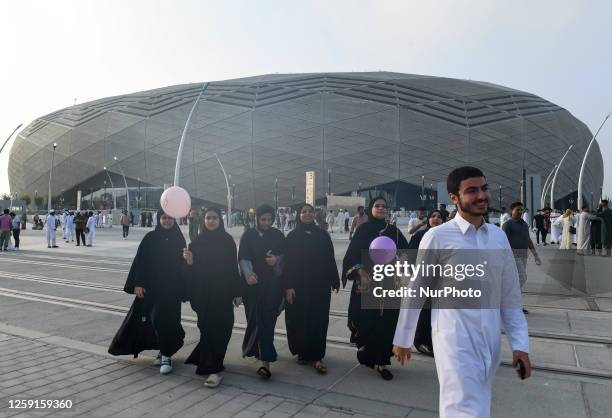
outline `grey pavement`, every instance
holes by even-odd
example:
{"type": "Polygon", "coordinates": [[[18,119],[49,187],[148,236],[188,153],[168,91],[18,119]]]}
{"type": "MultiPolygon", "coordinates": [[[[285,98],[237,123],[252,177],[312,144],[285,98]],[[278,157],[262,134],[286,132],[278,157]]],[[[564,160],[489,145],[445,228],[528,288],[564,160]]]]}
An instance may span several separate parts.
{"type": "MultiPolygon", "coordinates": [[[[120,228],[98,230],[94,247],[76,247],[59,239],[59,249],[46,249],[43,231],[25,231],[22,235],[22,250],[0,255],[0,416],[77,416],[396,416],[425,417],[437,415],[438,388],[433,359],[417,355],[405,368],[393,363],[394,380],[386,383],[371,370],[357,364],[354,348],[347,344],[346,311],[349,293],[345,291],[333,296],[326,361],[329,371],[325,376],[318,375],[310,366],[298,366],[290,355],[284,336],[284,317],[278,318],[276,342],[280,360],[272,366],[273,380],[264,383],[255,374],[256,362],[241,357],[241,340],[245,321],[242,307],[235,310],[236,325],[228,351],[223,383],[218,389],[204,388],[202,379],[194,374],[194,367],[182,364],[199,339],[193,313],[187,303],[183,307],[183,322],[187,333],[185,346],[175,355],[175,372],[163,377],[151,363],[155,353],[147,352],[137,359],[109,356],[106,350],[132,300],[122,289],[137,244],[149,229],[134,228],[127,240],[122,240],[120,228]],[[18,399],[71,399],[74,405],[70,410],[9,410],[9,401],[18,399]]],[[[536,369],[531,380],[519,381],[510,367],[501,366],[494,382],[493,417],[608,417],[612,404],[612,296],[602,292],[593,297],[567,287],[530,263],[528,282],[524,289],[524,302],[529,311],[531,354],[536,369]]],[[[346,233],[333,235],[337,261],[341,260],[348,243],[346,233]]],[[[508,363],[511,354],[504,341],[503,360],[508,363]]],[[[234,227],[230,232],[237,240],[243,230],[234,227]]],[[[611,259],[593,260],[604,264],[611,259]]],[[[556,250],[537,247],[542,252],[556,250]]]]}

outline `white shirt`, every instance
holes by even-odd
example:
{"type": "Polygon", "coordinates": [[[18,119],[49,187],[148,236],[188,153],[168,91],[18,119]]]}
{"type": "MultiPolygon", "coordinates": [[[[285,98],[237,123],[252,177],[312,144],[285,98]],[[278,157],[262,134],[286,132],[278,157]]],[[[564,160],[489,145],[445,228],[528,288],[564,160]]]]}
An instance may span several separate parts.
{"type": "MultiPolygon", "coordinates": [[[[457,213],[453,219],[435,228],[431,228],[423,237],[419,246],[419,250],[436,249],[468,249],[487,250],[502,249],[507,250],[512,258],[512,251],[505,233],[497,226],[485,223],[477,229],[457,213]]],[[[485,309],[481,311],[491,311],[500,313],[512,350],[520,350],[528,353],[529,345],[527,322],[520,308],[511,309],[485,309]]],[[[403,347],[411,347],[413,343],[420,311],[413,309],[402,309],[399,317],[395,335],[394,344],[403,347]]],[[[501,278],[503,282],[502,287],[509,291],[502,293],[503,297],[521,299],[520,288],[515,264],[511,263],[510,268],[505,269],[501,278]]],[[[454,312],[461,315],[467,311],[476,311],[472,309],[468,310],[454,309],[442,309],[446,313],[454,312]]],[[[476,327],[472,332],[479,332],[476,327]]]]}

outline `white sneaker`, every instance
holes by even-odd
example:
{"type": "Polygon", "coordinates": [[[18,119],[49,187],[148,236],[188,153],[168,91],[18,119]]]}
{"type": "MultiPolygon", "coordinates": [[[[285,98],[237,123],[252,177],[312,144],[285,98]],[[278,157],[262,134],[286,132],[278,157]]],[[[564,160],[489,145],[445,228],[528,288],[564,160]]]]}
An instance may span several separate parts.
{"type": "Polygon", "coordinates": [[[160,373],[163,374],[168,374],[172,372],[173,370],[172,365],[172,361],[170,357],[162,356],[162,360],[160,369],[160,373]]]}
{"type": "Polygon", "coordinates": [[[157,366],[161,366],[162,362],[162,357],[161,352],[159,352],[156,357],[153,363],[153,365],[157,366]]]}

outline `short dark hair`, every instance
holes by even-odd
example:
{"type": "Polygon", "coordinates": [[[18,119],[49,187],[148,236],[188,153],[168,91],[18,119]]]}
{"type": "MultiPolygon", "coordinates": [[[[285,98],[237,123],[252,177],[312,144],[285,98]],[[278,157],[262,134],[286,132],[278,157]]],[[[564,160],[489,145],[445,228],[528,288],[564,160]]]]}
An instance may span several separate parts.
{"type": "Polygon", "coordinates": [[[470,178],[485,177],[484,173],[479,169],[475,167],[465,166],[454,169],[448,176],[447,179],[447,191],[456,195],[459,195],[460,185],[462,181],[470,178]]]}
{"type": "Polygon", "coordinates": [[[515,201],[517,202],[513,202],[510,206],[510,209],[511,211],[515,209],[514,208],[521,206],[524,206],[522,202],[518,201],[515,201]]]}
{"type": "Polygon", "coordinates": [[[4,209],[3,213],[5,214],[9,214],[10,210],[9,212],[9,209],[4,209]]]}
{"type": "Polygon", "coordinates": [[[446,204],[444,203],[440,203],[439,206],[445,208],[446,208],[446,204]]]}
{"type": "Polygon", "coordinates": [[[424,206],[420,206],[418,209],[418,211],[421,211],[425,212],[427,210],[424,206]]]}
{"type": "Polygon", "coordinates": [[[363,205],[362,207],[361,205],[357,207],[357,210],[360,210],[365,209],[363,205]]]}
{"type": "Polygon", "coordinates": [[[587,205],[586,203],[582,205],[581,209],[589,209],[588,203],[587,205]]]}
{"type": "Polygon", "coordinates": [[[505,205],[504,207],[503,205],[501,208],[502,211],[505,211],[506,209],[505,205]]]}
{"type": "Polygon", "coordinates": [[[601,204],[608,205],[608,201],[607,199],[604,199],[600,202],[603,203],[601,204]]]}

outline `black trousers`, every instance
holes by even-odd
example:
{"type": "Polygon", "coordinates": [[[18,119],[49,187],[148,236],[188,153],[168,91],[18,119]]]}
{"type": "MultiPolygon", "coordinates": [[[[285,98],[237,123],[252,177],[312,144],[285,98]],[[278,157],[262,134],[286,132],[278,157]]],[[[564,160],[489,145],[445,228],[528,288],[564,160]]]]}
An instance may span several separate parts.
{"type": "Polygon", "coordinates": [[[14,244],[15,248],[19,248],[20,238],[20,229],[18,228],[12,230],[14,240],[14,244]]]}
{"type": "Polygon", "coordinates": [[[129,225],[122,225],[123,238],[126,238],[128,236],[129,232],[129,225]]]}
{"type": "Polygon", "coordinates": [[[536,237],[538,245],[540,242],[540,234],[542,238],[542,243],[546,243],[547,231],[546,229],[542,228],[538,228],[536,231],[536,237]]]}
{"type": "Polygon", "coordinates": [[[82,242],[83,243],[81,244],[86,245],[84,230],[82,229],[76,229],[76,233],[77,245],[80,245],[81,240],[82,242]]]}

